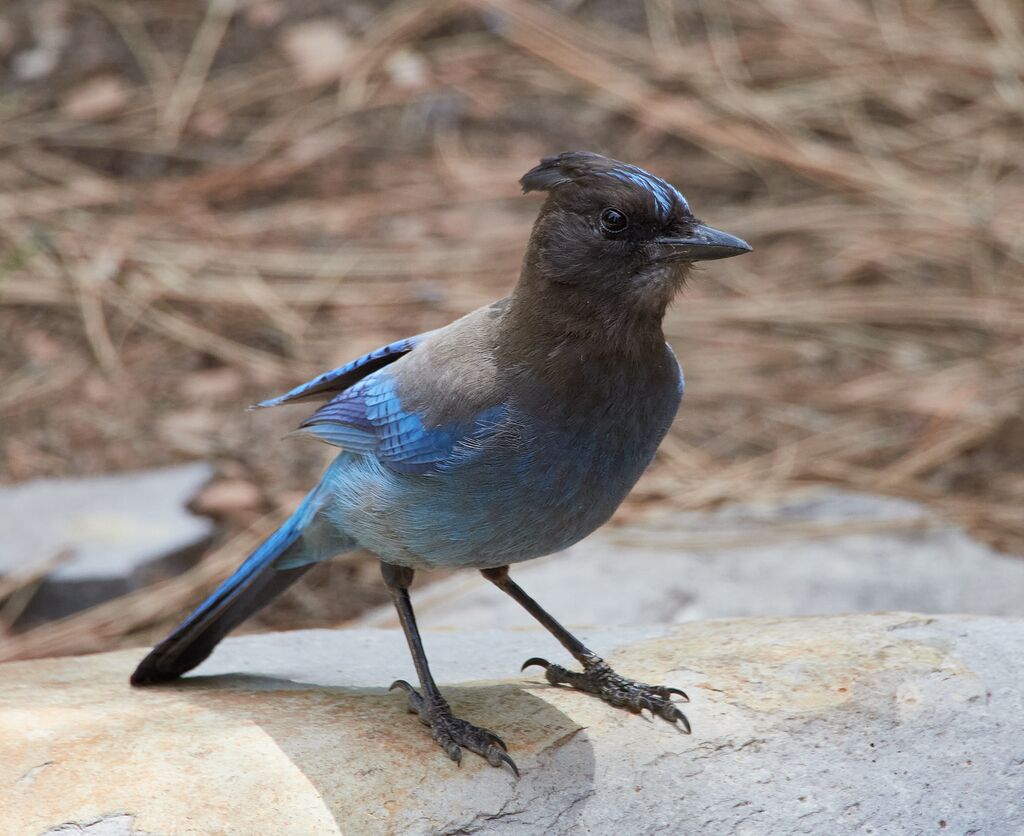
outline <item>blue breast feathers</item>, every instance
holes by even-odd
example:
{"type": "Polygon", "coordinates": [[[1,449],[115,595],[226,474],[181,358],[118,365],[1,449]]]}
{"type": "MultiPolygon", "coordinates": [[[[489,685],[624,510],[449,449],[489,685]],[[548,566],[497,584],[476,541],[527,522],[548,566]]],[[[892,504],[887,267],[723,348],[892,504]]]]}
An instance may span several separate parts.
{"type": "Polygon", "coordinates": [[[373,455],[392,470],[402,473],[419,474],[442,470],[471,457],[483,441],[497,431],[505,416],[505,407],[500,405],[484,410],[472,419],[428,427],[418,412],[404,409],[389,370],[383,369],[358,382],[334,398],[305,421],[300,430],[333,445],[355,453],[373,455]]]}

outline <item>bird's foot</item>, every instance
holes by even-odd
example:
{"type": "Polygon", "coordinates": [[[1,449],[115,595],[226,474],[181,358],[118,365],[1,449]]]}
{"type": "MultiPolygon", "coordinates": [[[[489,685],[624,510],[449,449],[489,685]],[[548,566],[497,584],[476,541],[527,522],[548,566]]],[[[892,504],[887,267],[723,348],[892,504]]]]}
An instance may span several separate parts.
{"type": "Polygon", "coordinates": [[[426,699],[405,680],[396,680],[389,690],[400,688],[408,693],[408,712],[417,714],[421,722],[430,728],[434,739],[452,760],[461,766],[462,746],[483,757],[490,765],[498,767],[506,763],[518,778],[519,770],[507,751],[507,746],[498,735],[487,729],[475,726],[453,715],[446,701],[439,696],[435,699],[426,699]]]}
{"type": "Polygon", "coordinates": [[[689,721],[673,700],[673,696],[679,697],[682,702],[689,702],[687,695],[681,690],[664,686],[654,686],[628,679],[618,674],[605,662],[595,655],[590,655],[584,662],[583,672],[572,671],[543,659],[534,657],[523,663],[522,670],[535,664],[544,668],[547,681],[553,685],[567,685],[578,690],[594,694],[612,705],[626,708],[635,713],[641,713],[644,709],[672,723],[679,722],[683,731],[688,734],[692,731],[689,721]]]}

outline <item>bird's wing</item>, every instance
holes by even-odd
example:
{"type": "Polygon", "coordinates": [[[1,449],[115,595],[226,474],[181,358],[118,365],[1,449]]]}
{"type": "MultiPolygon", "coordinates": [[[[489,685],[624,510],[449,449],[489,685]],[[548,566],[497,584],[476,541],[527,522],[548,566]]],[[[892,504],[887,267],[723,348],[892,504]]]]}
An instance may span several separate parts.
{"type": "Polygon", "coordinates": [[[473,418],[456,420],[428,427],[419,411],[404,408],[390,369],[381,369],[340,393],[306,420],[299,431],[351,452],[374,456],[388,467],[400,473],[419,474],[435,471],[472,455],[482,442],[496,433],[504,423],[506,408],[500,405],[481,410],[473,418]]]}
{"type": "Polygon", "coordinates": [[[419,344],[434,332],[428,332],[397,341],[384,346],[358,358],[347,364],[322,374],[280,396],[265,400],[255,405],[260,408],[277,406],[282,404],[315,399],[325,399],[345,390],[372,373],[397,360],[414,349],[419,344]]]}
{"type": "Polygon", "coordinates": [[[330,398],[297,430],[352,453],[373,456],[390,469],[400,473],[423,474],[455,466],[470,460],[486,441],[510,425],[502,389],[496,382],[490,348],[495,319],[502,309],[500,304],[480,309],[443,328],[385,346],[348,365],[324,374],[280,397],[263,402],[260,406],[272,406],[320,396],[330,398]]]}

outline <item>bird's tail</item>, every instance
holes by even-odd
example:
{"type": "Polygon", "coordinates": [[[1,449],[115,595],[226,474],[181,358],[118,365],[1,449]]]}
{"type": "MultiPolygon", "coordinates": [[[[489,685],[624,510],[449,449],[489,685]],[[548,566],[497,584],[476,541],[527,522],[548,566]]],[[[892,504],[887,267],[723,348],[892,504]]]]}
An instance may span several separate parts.
{"type": "Polygon", "coordinates": [[[281,593],[317,562],[355,547],[354,541],[337,531],[320,513],[329,491],[331,467],[320,483],[304,500],[291,516],[241,564],[238,569],[177,628],[144,658],[131,677],[132,685],[147,685],[176,679],[202,662],[225,635],[281,593]]]}

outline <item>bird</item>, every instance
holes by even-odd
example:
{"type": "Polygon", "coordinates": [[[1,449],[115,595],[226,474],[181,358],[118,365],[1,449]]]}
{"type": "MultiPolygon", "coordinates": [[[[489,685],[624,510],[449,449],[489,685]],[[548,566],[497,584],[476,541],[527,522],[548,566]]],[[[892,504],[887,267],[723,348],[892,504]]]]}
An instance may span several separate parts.
{"type": "Polygon", "coordinates": [[[361,547],[375,555],[410,649],[420,688],[400,679],[390,687],[407,692],[407,709],[418,716],[442,750],[460,766],[464,748],[520,775],[504,741],[494,732],[455,716],[430,670],[408,591],[416,570],[472,568],[526,609],[577,660],[578,671],[533,656],[522,665],[543,667],[547,682],[583,691],[638,714],[645,709],[690,734],[690,722],[678,705],[689,701],[682,690],[634,681],[617,673],[529,596],[510,576],[510,565],[563,550],[607,522],[653,459],[676,416],[684,391],[683,372],[663,334],[662,319],[696,263],[750,252],[745,240],[700,222],[678,189],[642,168],[590,152],[572,151],[546,157],[519,179],[523,191],[545,194],[527,244],[519,277],[510,294],[441,328],[393,342],[255,406],[264,408],[310,401],[317,406],[296,432],[339,449],[320,480],[291,515],[206,600],[140,662],[130,680],[136,687],[175,680],[207,658],[222,638],[320,562],[361,547]]]}

